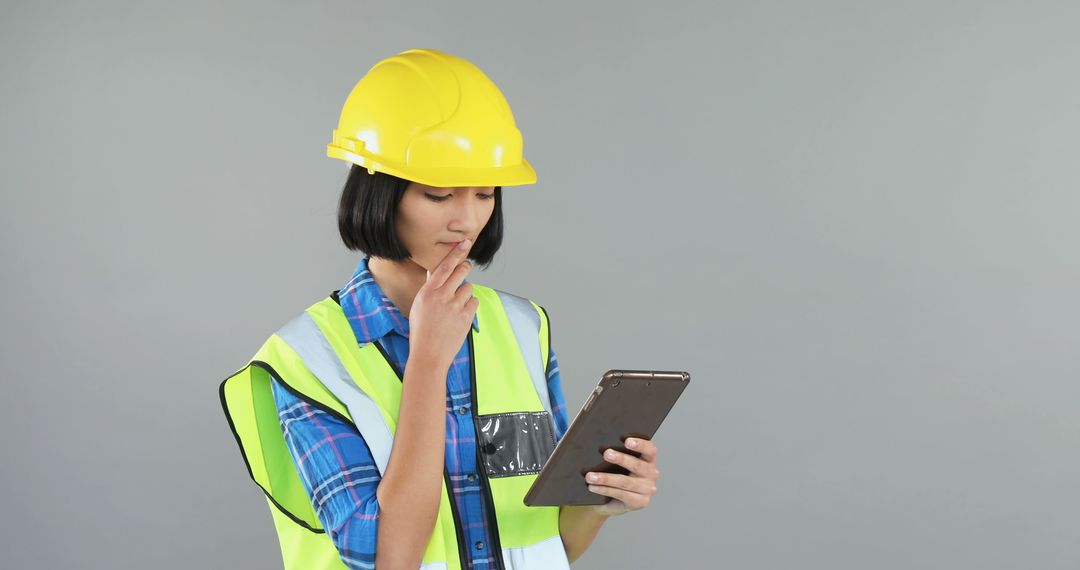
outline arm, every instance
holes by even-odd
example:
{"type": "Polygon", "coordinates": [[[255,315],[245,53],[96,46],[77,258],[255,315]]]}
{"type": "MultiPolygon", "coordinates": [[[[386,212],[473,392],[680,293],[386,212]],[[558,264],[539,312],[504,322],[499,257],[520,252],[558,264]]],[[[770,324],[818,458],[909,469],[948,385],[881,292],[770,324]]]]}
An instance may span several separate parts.
{"type": "Polygon", "coordinates": [[[608,515],[599,514],[589,506],[564,506],[560,508],[559,524],[560,532],[569,562],[574,562],[591,546],[601,527],[607,519],[608,515]]]}
{"type": "Polygon", "coordinates": [[[405,366],[396,432],[384,479],[377,490],[384,512],[377,561],[378,569],[417,569],[420,565],[439,513],[445,467],[447,374],[455,357],[461,350],[480,302],[471,295],[472,285],[463,280],[473,266],[465,259],[471,242],[467,238],[450,251],[434,271],[429,271],[425,282],[416,295],[406,317],[410,320],[409,346],[410,353],[405,366]]]}
{"type": "MultiPolygon", "coordinates": [[[[574,562],[586,551],[594,540],[607,517],[597,513],[592,509],[574,506],[560,507],[559,525],[560,533],[569,562],[574,562]]],[[[556,441],[560,440],[568,428],[568,417],[557,359],[553,350],[549,346],[549,359],[547,369],[547,381],[556,434],[556,441]]]]}
{"type": "Polygon", "coordinates": [[[419,567],[436,522],[440,503],[444,466],[445,440],[446,377],[448,370],[415,357],[407,359],[397,430],[385,475],[376,492],[383,510],[376,565],[379,569],[419,567]]]}

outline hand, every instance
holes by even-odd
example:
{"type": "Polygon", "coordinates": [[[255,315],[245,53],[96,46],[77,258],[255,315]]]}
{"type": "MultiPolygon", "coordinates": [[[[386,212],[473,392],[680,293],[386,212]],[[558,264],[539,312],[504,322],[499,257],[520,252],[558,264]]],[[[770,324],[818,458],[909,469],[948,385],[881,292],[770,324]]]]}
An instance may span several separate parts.
{"type": "Polygon", "coordinates": [[[586,474],[586,481],[589,485],[589,491],[613,498],[604,505],[590,505],[596,513],[607,516],[618,515],[645,508],[657,491],[657,483],[660,472],[656,467],[657,447],[652,441],[639,438],[629,438],[624,442],[627,448],[642,453],[640,458],[610,449],[603,455],[606,461],[623,467],[630,471],[630,475],[591,472],[586,474]]]}
{"type": "Polygon", "coordinates": [[[431,360],[437,366],[448,368],[459,351],[473,322],[479,303],[472,295],[472,285],[463,282],[473,265],[466,259],[471,243],[467,238],[450,251],[434,270],[428,274],[427,280],[415,297],[409,313],[410,337],[410,360],[415,357],[431,360]]]}

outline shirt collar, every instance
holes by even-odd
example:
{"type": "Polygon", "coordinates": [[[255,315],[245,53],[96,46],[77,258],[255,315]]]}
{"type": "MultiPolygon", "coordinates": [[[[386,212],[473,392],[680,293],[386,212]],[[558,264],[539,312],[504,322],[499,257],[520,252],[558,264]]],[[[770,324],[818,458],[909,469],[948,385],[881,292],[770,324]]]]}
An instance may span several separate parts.
{"type": "MultiPolygon", "coordinates": [[[[409,322],[392,303],[374,279],[368,268],[369,256],[365,255],[360,261],[352,277],[338,293],[340,304],[351,327],[359,343],[368,343],[383,337],[392,330],[405,337],[409,338],[409,322]]],[[[472,328],[479,333],[478,319],[474,316],[472,328]]]]}

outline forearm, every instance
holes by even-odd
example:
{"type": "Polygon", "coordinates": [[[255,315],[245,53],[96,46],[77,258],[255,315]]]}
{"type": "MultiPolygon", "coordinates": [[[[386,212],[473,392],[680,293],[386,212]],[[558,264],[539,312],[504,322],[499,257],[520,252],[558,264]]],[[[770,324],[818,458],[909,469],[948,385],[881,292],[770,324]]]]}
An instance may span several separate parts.
{"type": "Polygon", "coordinates": [[[560,510],[559,523],[560,533],[569,561],[573,562],[577,559],[587,550],[594,540],[603,524],[609,517],[598,513],[590,506],[562,506],[560,510]]]}
{"type": "Polygon", "coordinates": [[[397,428],[387,468],[377,491],[380,513],[376,553],[376,566],[381,569],[418,567],[434,527],[439,508],[444,468],[445,430],[445,380],[448,369],[411,358],[406,365],[397,428]]]}

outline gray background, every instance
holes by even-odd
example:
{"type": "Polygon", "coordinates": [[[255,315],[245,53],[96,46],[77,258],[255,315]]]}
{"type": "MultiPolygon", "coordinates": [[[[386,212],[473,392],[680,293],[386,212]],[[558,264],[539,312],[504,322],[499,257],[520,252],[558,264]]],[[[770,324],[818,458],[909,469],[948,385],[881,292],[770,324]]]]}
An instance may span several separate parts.
{"type": "Polygon", "coordinates": [[[608,368],[686,369],[694,375],[689,391],[659,432],[661,488],[650,508],[611,520],[576,568],[707,567],[753,569],[1080,567],[1078,378],[1080,119],[1080,12],[1074,3],[871,2],[581,3],[139,2],[4,3],[0,17],[0,151],[4,413],[0,415],[0,565],[6,568],[278,568],[281,562],[267,505],[249,479],[219,406],[217,388],[281,323],[346,281],[359,258],[339,245],[334,211],[347,166],[324,155],[342,103],[352,86],[375,61],[410,47],[433,47],[470,58],[498,83],[514,109],[540,182],[504,191],[509,234],[495,264],[472,280],[533,298],[548,309],[572,412],[608,368]]]}

